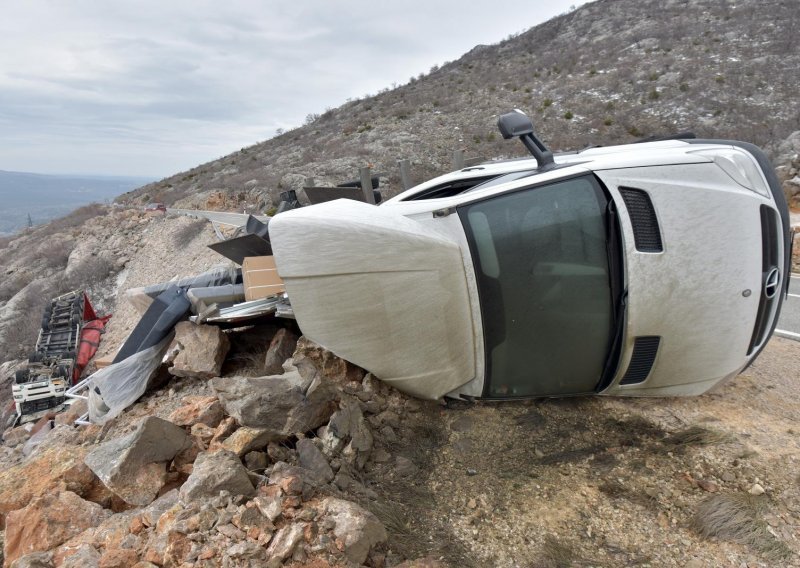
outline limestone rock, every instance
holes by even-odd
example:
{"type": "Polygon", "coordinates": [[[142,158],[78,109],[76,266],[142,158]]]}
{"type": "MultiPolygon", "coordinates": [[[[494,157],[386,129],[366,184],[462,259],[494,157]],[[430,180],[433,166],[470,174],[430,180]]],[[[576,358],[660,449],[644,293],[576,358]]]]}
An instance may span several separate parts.
{"type": "Polygon", "coordinates": [[[99,568],[128,568],[136,564],[139,559],[137,554],[134,550],[121,548],[116,548],[114,549],[108,549],[104,552],[99,561],[99,568]]]}
{"type": "Polygon", "coordinates": [[[100,553],[95,548],[95,547],[89,544],[84,544],[79,546],[76,550],[61,563],[61,568],[99,568],[100,553]]]}
{"type": "Polygon", "coordinates": [[[337,539],[341,540],[344,545],[344,553],[350,561],[360,565],[364,563],[372,547],[387,540],[388,536],[384,527],[375,515],[352,502],[330,497],[323,500],[322,509],[334,522],[333,532],[337,539]]]}
{"type": "Polygon", "coordinates": [[[222,490],[227,490],[233,495],[251,496],[255,494],[255,490],[249,478],[247,471],[236,454],[225,450],[211,453],[207,452],[201,453],[195,462],[193,471],[180,490],[181,499],[186,502],[202,498],[210,498],[217,497],[222,490]]]}
{"type": "Polygon", "coordinates": [[[335,355],[302,335],[297,342],[296,348],[292,356],[293,363],[304,375],[310,365],[329,382],[342,386],[352,382],[361,382],[366,372],[362,369],[335,355]]]}
{"type": "Polygon", "coordinates": [[[202,379],[210,379],[219,375],[225,358],[230,348],[230,343],[226,335],[216,326],[197,325],[190,322],[180,322],[175,327],[175,342],[182,346],[182,350],[174,360],[174,364],[169,370],[170,374],[181,377],[190,377],[202,379]]]}
{"type": "Polygon", "coordinates": [[[301,467],[310,471],[323,483],[328,483],[334,479],[334,473],[325,457],[311,439],[304,438],[297,441],[296,447],[301,467]]]}
{"type": "Polygon", "coordinates": [[[213,428],[217,427],[224,417],[223,411],[218,399],[212,396],[191,396],[183,398],[184,406],[180,407],[171,413],[168,420],[179,426],[187,426],[191,427],[197,424],[203,424],[213,428]]]}
{"type": "Polygon", "coordinates": [[[165,482],[166,464],[173,459],[175,455],[191,446],[191,439],[181,427],[152,415],[143,419],[132,434],[103,443],[86,456],[85,462],[110,490],[131,505],[144,506],[152,502],[165,482]]]}
{"type": "Polygon", "coordinates": [[[291,556],[298,544],[302,541],[305,529],[305,525],[301,523],[296,523],[284,526],[276,532],[267,551],[267,557],[271,562],[277,559],[282,561],[291,556]]]}
{"type": "Polygon", "coordinates": [[[0,529],[5,514],[25,506],[35,497],[51,491],[58,487],[64,487],[82,496],[88,496],[100,482],[95,475],[83,462],[87,449],[74,446],[65,446],[60,448],[52,447],[42,450],[33,457],[22,464],[0,471],[0,529]]]}
{"type": "Polygon", "coordinates": [[[112,514],[98,505],[87,501],[69,490],[56,494],[49,493],[35,499],[25,508],[7,514],[4,551],[5,563],[11,563],[16,559],[32,552],[51,550],[87,529],[96,525],[112,514]]]}
{"type": "Polygon", "coordinates": [[[274,440],[282,440],[296,433],[312,430],[327,422],[335,408],[336,392],[317,381],[304,392],[295,382],[299,376],[297,370],[277,377],[237,377],[215,378],[211,383],[227,414],[235,418],[241,425],[270,430],[274,440]]]}
{"type": "Polygon", "coordinates": [[[244,426],[237,430],[222,443],[222,448],[235,453],[241,457],[253,450],[265,447],[270,441],[274,441],[276,437],[272,431],[262,428],[255,428],[244,426]]]}
{"type": "Polygon", "coordinates": [[[282,328],[276,334],[271,341],[265,359],[265,375],[279,375],[283,373],[283,364],[287,359],[291,357],[296,348],[298,337],[288,329],[282,328]]]}
{"type": "Polygon", "coordinates": [[[12,563],[11,562],[10,568],[51,568],[54,566],[52,562],[52,554],[45,552],[35,552],[19,558],[12,563]]]}

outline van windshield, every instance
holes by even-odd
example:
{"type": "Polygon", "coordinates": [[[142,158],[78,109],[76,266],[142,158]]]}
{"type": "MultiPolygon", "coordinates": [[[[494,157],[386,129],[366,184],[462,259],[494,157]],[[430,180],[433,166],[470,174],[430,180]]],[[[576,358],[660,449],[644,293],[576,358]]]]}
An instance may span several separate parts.
{"type": "Polygon", "coordinates": [[[496,398],[592,393],[600,382],[611,345],[614,319],[604,214],[609,200],[593,176],[583,176],[501,195],[460,207],[459,214],[468,236],[477,277],[484,330],[487,374],[485,396],[496,398]]]}

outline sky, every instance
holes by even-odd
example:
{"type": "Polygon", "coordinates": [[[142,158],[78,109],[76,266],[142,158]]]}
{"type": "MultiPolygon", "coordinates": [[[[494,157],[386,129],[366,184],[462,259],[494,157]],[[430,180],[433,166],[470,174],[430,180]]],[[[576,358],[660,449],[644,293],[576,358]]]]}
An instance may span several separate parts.
{"type": "Polygon", "coordinates": [[[166,177],[275,136],[276,130],[301,126],[306,116],[407,81],[432,67],[458,58],[478,44],[493,44],[584,3],[580,0],[439,1],[329,0],[159,0],[24,0],[0,0],[0,165],[0,170],[58,174],[88,174],[166,177]]]}

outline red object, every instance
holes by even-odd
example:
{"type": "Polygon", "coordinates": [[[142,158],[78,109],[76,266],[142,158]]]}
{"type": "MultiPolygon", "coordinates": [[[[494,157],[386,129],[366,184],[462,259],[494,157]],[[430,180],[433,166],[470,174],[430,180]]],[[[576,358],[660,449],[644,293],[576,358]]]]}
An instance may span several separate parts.
{"type": "MultiPolygon", "coordinates": [[[[84,292],[84,307],[83,318],[84,322],[90,322],[97,319],[98,317],[87,295],[84,292]]],[[[107,321],[110,316],[109,316],[104,320],[107,321]]]]}
{"type": "Polygon", "coordinates": [[[105,325],[112,316],[108,315],[102,317],[98,317],[89,300],[88,296],[84,295],[84,311],[83,318],[85,322],[82,328],[80,338],[80,343],[74,367],[72,381],[73,385],[78,382],[84,370],[88,363],[95,354],[100,343],[101,336],[104,331],[105,325]]]}

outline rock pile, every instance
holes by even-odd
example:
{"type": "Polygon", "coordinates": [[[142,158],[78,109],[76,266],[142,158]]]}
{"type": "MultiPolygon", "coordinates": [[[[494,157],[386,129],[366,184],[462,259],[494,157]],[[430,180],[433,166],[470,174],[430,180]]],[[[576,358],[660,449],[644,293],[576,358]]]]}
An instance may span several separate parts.
{"type": "MultiPolygon", "coordinates": [[[[189,396],[165,419],[146,415],[126,434],[93,446],[90,439],[99,429],[79,431],[60,424],[47,436],[67,440],[62,444],[45,443],[25,462],[0,474],[0,508],[6,523],[4,566],[151,566],[268,566],[313,562],[310,566],[392,566],[403,560],[388,549],[386,527],[365,505],[377,497],[364,478],[367,470],[394,460],[379,440],[394,440],[405,398],[350,364],[304,338],[282,330],[271,341],[265,363],[272,372],[279,361],[281,373],[258,377],[216,376],[209,381],[215,396],[189,396]]],[[[228,346],[226,337],[209,350],[209,342],[185,341],[180,375],[201,381],[209,367],[228,346]]],[[[180,336],[197,338],[209,332],[203,329],[186,329],[180,336]]]]}

